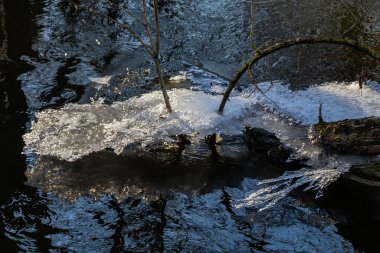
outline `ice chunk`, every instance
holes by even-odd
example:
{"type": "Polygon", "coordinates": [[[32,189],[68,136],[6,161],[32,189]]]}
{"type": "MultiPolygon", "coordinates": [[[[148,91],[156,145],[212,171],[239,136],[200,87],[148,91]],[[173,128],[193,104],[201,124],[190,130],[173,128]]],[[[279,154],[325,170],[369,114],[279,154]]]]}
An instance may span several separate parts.
{"type": "Polygon", "coordinates": [[[276,178],[259,181],[251,179],[245,179],[242,185],[243,189],[241,190],[234,188],[227,188],[227,192],[232,196],[231,200],[233,208],[235,209],[236,213],[244,213],[246,208],[256,208],[262,211],[275,205],[280,200],[287,196],[291,191],[305,185],[305,191],[308,190],[313,189],[317,191],[316,197],[319,197],[323,195],[323,190],[329,185],[338,179],[340,175],[346,171],[346,170],[335,168],[321,168],[319,169],[303,169],[296,171],[290,171],[286,172],[281,176],[276,178]]]}

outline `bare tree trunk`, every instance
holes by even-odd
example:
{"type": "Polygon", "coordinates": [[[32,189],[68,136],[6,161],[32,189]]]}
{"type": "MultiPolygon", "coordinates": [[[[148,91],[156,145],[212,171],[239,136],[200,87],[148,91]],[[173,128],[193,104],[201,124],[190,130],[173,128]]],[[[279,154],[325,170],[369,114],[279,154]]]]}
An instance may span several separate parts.
{"type": "Polygon", "coordinates": [[[156,68],[156,70],[159,80],[160,86],[165,103],[168,113],[171,113],[172,111],[171,105],[169,99],[169,97],[167,93],[165,85],[166,85],[162,75],[160,64],[158,57],[153,57],[156,68]]]}
{"type": "MultiPolygon", "coordinates": [[[[159,19],[158,6],[158,0],[154,0],[153,4],[154,12],[154,37],[148,21],[148,15],[147,11],[146,0],[141,0],[142,12],[143,16],[142,25],[144,26],[146,34],[149,39],[149,45],[144,42],[142,38],[135,30],[131,28],[129,24],[125,24],[114,18],[110,16],[102,14],[91,8],[85,8],[76,3],[72,0],[70,1],[76,9],[80,9],[100,17],[106,17],[112,22],[116,24],[124,29],[129,32],[129,34],[139,42],[147,53],[151,56],[154,62],[159,80],[161,89],[164,99],[167,111],[171,114],[172,110],[167,92],[165,87],[165,83],[163,78],[159,59],[160,43],[159,37],[160,35],[159,19]]],[[[128,13],[130,16],[135,17],[132,13],[128,13]]]]}

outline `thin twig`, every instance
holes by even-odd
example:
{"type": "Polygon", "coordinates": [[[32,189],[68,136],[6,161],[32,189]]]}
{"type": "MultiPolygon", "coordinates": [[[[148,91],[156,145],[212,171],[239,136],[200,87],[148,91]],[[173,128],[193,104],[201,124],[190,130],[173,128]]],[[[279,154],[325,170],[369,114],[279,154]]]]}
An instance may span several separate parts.
{"type": "MultiPolygon", "coordinates": [[[[143,21],[140,19],[142,18],[140,18],[135,15],[130,11],[126,8],[122,10],[124,11],[130,16],[136,20],[140,23],[143,24],[143,21]]],[[[118,6],[110,0],[105,0],[110,4],[115,8],[118,8],[118,6]]]]}
{"type": "Polygon", "coordinates": [[[147,34],[150,42],[150,47],[153,53],[153,55],[156,55],[157,53],[156,49],[154,47],[153,39],[149,24],[148,25],[147,15],[146,2],[145,0],[141,0],[143,15],[143,24],[145,28],[147,34]]]}
{"type": "Polygon", "coordinates": [[[98,12],[91,8],[89,8],[83,7],[75,3],[74,1],[70,0],[70,1],[74,6],[77,10],[82,10],[100,17],[105,17],[115,24],[121,27],[126,30],[137,40],[138,40],[147,53],[153,57],[153,53],[148,47],[139,35],[127,24],[121,22],[107,15],[102,14],[98,12]]]}
{"type": "Polygon", "coordinates": [[[257,90],[267,99],[276,106],[279,111],[280,109],[280,107],[264,93],[258,85],[255,81],[253,77],[253,73],[252,73],[251,69],[247,69],[247,73],[249,77],[250,78],[252,83],[255,87],[255,89],[248,97],[251,95],[257,90]]]}
{"type": "Polygon", "coordinates": [[[356,23],[354,23],[349,27],[351,28],[349,28],[345,31],[344,31],[342,35],[345,36],[347,35],[345,34],[347,34],[352,30],[356,28],[356,23]]]}
{"type": "Polygon", "coordinates": [[[299,73],[300,69],[300,63],[301,49],[298,50],[297,65],[297,69],[296,73],[299,73]]]}
{"type": "Polygon", "coordinates": [[[250,40],[251,46],[254,51],[259,51],[259,49],[256,45],[254,41],[254,26],[255,22],[254,9],[254,0],[250,0],[250,40]]]}
{"type": "Polygon", "coordinates": [[[159,24],[158,7],[158,1],[156,0],[154,0],[154,10],[155,22],[155,26],[156,42],[156,53],[159,54],[160,48],[160,41],[159,37],[160,31],[159,24]]]}
{"type": "Polygon", "coordinates": [[[341,0],[340,1],[341,3],[344,7],[351,15],[358,25],[359,24],[363,22],[360,22],[356,16],[346,4],[341,0]]]}
{"type": "Polygon", "coordinates": [[[266,93],[271,89],[274,84],[273,82],[272,67],[268,59],[269,58],[265,58],[266,62],[267,62],[267,66],[269,70],[269,74],[270,82],[271,84],[265,92],[266,93]]]}

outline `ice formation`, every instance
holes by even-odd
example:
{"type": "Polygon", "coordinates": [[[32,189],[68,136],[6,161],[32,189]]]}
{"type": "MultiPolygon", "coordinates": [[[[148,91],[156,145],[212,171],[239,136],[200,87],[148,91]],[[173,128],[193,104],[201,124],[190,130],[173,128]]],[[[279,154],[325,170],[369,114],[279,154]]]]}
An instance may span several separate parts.
{"type": "MultiPolygon", "coordinates": [[[[355,82],[347,85],[333,84],[313,87],[307,90],[293,92],[287,86],[279,85],[273,86],[265,96],[257,92],[252,95],[252,88],[248,88],[241,93],[236,92],[231,98],[222,116],[216,113],[221,97],[220,92],[224,81],[196,69],[190,69],[187,75],[196,85],[192,90],[186,89],[174,89],[169,92],[174,113],[166,116],[160,91],[156,91],[109,105],[103,104],[99,101],[91,104],[68,104],[58,110],[50,109],[39,112],[36,116],[39,121],[32,123],[32,131],[24,136],[27,152],[33,151],[40,155],[46,155],[55,156],[61,159],[72,161],[90,153],[110,148],[118,154],[129,144],[139,142],[143,145],[159,140],[164,141],[170,141],[169,136],[180,134],[186,134],[199,133],[200,139],[208,134],[218,132],[231,135],[239,134],[245,125],[251,125],[264,128],[274,133],[285,143],[295,149],[300,156],[316,157],[321,154],[321,149],[307,141],[307,128],[289,123],[289,119],[285,120],[283,116],[288,116],[292,120],[306,124],[316,123],[319,103],[324,103],[323,117],[327,121],[376,115],[380,117],[380,90],[377,84],[373,82],[359,90],[355,82]],[[260,104],[269,109],[273,109],[273,102],[279,106],[280,110],[274,113],[268,112],[257,107],[260,104]],[[216,81],[210,84],[210,78],[216,81]]],[[[259,86],[264,90],[269,87],[269,83],[264,83],[259,86]]],[[[93,79],[108,82],[110,77],[93,79]]]]}
{"type": "MultiPolygon", "coordinates": [[[[119,102],[107,105],[99,101],[89,104],[68,104],[60,109],[47,109],[36,114],[37,122],[33,122],[31,132],[24,135],[26,146],[26,152],[34,152],[40,155],[52,156],[69,161],[74,161],[88,154],[110,148],[119,154],[130,144],[137,143],[143,146],[157,141],[170,142],[173,135],[197,133],[198,138],[217,132],[232,135],[240,134],[245,125],[260,127],[276,134],[281,141],[295,150],[296,158],[307,157],[311,169],[303,169],[299,171],[287,172],[278,178],[261,181],[246,179],[242,185],[243,189],[226,189],[232,197],[232,207],[239,213],[252,206],[261,210],[272,206],[294,189],[301,186],[319,191],[317,196],[321,195],[324,188],[337,179],[342,173],[346,172],[350,163],[343,157],[332,157],[324,154],[323,149],[308,140],[308,127],[303,125],[315,123],[318,115],[317,111],[320,103],[324,104],[323,116],[326,121],[330,121],[371,116],[380,116],[380,89],[378,83],[370,82],[360,90],[356,83],[331,83],[299,91],[291,91],[288,86],[277,84],[270,89],[265,96],[258,92],[253,92],[252,87],[239,92],[235,91],[230,98],[223,115],[217,114],[217,109],[222,97],[225,81],[199,69],[194,68],[182,73],[178,79],[190,79],[194,85],[188,89],[171,89],[169,94],[174,113],[167,115],[160,91],[154,91],[119,102]],[[274,102],[280,109],[275,109],[274,102]]],[[[109,77],[93,79],[93,82],[108,83],[109,77]]],[[[270,87],[269,82],[258,85],[264,90],[270,87]]]]}
{"type": "Polygon", "coordinates": [[[280,200],[287,196],[292,191],[302,186],[305,186],[305,191],[312,189],[317,190],[317,197],[323,196],[323,190],[330,184],[338,179],[340,175],[347,171],[335,168],[323,168],[321,169],[302,169],[298,171],[291,171],[285,172],[281,177],[259,181],[251,179],[245,179],[242,185],[242,189],[232,188],[226,188],[227,192],[232,196],[232,206],[237,214],[244,214],[247,207],[248,208],[256,208],[261,211],[273,206],[280,200]]]}
{"type": "Polygon", "coordinates": [[[98,102],[91,104],[67,104],[60,110],[50,109],[37,113],[38,121],[32,124],[32,131],[24,136],[27,149],[34,151],[40,155],[46,155],[55,156],[61,159],[72,161],[90,153],[110,148],[119,154],[128,144],[140,142],[144,145],[159,140],[167,141],[169,136],[185,133],[186,134],[199,133],[199,138],[209,134],[221,131],[227,134],[237,134],[241,132],[243,125],[239,118],[243,115],[244,107],[249,106],[250,100],[243,97],[233,97],[223,116],[216,112],[221,96],[213,96],[200,91],[194,91],[182,89],[168,91],[175,112],[167,115],[164,108],[161,94],[158,90],[123,102],[116,102],[109,106],[98,102]]]}

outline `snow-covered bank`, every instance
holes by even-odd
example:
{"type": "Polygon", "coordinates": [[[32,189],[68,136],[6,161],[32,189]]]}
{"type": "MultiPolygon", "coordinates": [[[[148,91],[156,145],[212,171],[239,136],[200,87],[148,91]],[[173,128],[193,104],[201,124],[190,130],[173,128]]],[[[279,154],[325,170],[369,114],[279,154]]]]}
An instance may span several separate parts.
{"type": "MultiPolygon", "coordinates": [[[[288,86],[285,86],[276,84],[272,86],[266,94],[267,98],[260,93],[256,96],[260,102],[272,108],[276,108],[273,104],[277,105],[281,112],[292,117],[302,124],[306,125],[318,123],[318,109],[321,102],[323,105],[323,116],[325,121],[328,122],[374,116],[380,116],[380,85],[375,82],[369,82],[360,89],[358,82],[342,83],[334,83],[326,83],[322,85],[312,87],[306,90],[291,91],[288,86]]],[[[263,83],[258,86],[265,92],[271,85],[268,83],[263,83]]]]}

